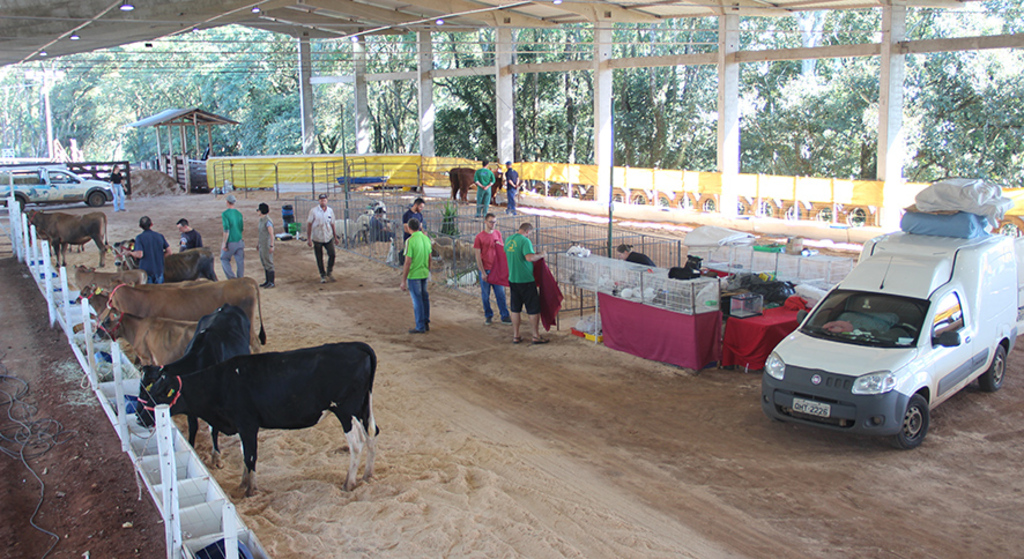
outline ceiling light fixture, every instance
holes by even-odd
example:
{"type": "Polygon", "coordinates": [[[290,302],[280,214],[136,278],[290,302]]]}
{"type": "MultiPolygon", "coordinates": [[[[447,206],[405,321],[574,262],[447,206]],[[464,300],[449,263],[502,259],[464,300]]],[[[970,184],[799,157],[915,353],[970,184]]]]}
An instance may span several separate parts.
{"type": "Polygon", "coordinates": [[[443,19],[437,19],[435,23],[440,26],[440,25],[444,25],[444,23],[445,23],[443,19]]]}
{"type": "Polygon", "coordinates": [[[127,0],[123,0],[119,9],[122,11],[131,11],[135,9],[135,7],[127,0]]]}
{"type": "Polygon", "coordinates": [[[75,41],[79,40],[81,38],[76,34],[72,34],[69,38],[70,40],[75,41]]]}
{"type": "Polygon", "coordinates": [[[261,10],[260,10],[259,6],[253,6],[252,10],[252,13],[260,13],[261,10]]]}
{"type": "Polygon", "coordinates": [[[359,41],[359,37],[354,35],[355,36],[351,36],[350,39],[353,43],[357,43],[359,41]]]}
{"type": "Polygon", "coordinates": [[[562,0],[553,0],[553,4],[556,5],[558,5],[562,3],[562,0]]]}
{"type": "Polygon", "coordinates": [[[47,52],[45,51],[40,51],[39,56],[43,57],[47,56],[47,52]]]}

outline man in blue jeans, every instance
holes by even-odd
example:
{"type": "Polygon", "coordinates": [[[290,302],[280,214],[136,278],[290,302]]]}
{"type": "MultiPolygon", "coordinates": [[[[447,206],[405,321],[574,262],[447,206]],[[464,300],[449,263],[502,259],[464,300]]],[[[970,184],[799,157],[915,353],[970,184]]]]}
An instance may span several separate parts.
{"type": "Polygon", "coordinates": [[[500,232],[495,229],[496,217],[492,212],[485,215],[484,230],[477,235],[474,241],[474,249],[477,265],[480,275],[481,296],[485,317],[485,325],[492,324],[493,311],[490,305],[490,293],[493,288],[502,323],[512,323],[506,304],[504,286],[488,283],[488,277],[494,268],[495,258],[504,257],[504,241],[500,232]]]}
{"type": "Polygon", "coordinates": [[[416,328],[409,330],[409,334],[421,334],[429,331],[430,315],[429,296],[427,290],[427,283],[429,276],[429,262],[431,250],[431,241],[420,229],[420,222],[415,218],[411,218],[407,225],[412,234],[406,242],[405,255],[401,285],[401,290],[409,292],[412,299],[416,328]]]}

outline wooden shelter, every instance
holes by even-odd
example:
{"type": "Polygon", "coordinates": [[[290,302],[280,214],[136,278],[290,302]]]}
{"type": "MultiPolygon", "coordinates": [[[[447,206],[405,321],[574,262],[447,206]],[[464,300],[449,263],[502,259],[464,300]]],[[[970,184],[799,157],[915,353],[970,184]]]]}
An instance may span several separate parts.
{"type": "Polygon", "coordinates": [[[194,159],[202,159],[200,139],[200,127],[206,127],[206,151],[212,151],[212,136],[211,127],[218,125],[236,125],[240,123],[199,109],[168,109],[128,125],[135,128],[154,127],[156,133],[159,169],[171,176],[188,192],[192,192],[192,182],[189,161],[191,153],[194,159]],[[175,153],[172,128],[178,129],[180,159],[175,153]],[[167,153],[165,157],[161,140],[161,127],[166,127],[167,153]],[[194,143],[190,152],[186,127],[193,127],[194,143]]]}

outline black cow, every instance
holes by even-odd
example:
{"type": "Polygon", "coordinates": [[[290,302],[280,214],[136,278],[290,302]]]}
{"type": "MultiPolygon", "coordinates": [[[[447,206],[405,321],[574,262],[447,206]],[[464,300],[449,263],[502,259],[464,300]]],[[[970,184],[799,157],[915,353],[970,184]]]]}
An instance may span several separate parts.
{"type": "Polygon", "coordinates": [[[170,403],[172,413],[196,414],[220,432],[240,435],[245,467],[240,487],[248,497],[256,493],[255,473],[257,457],[257,435],[260,428],[285,429],[302,429],[317,424],[324,411],[332,411],[342,424],[350,451],[350,463],[344,489],[352,490],[365,444],[367,451],[367,462],[363,480],[372,478],[377,429],[372,410],[372,388],[377,362],[376,355],[368,344],[350,341],[285,352],[241,355],[194,373],[177,376],[164,375],[147,388],[157,403],[170,403]]]}
{"type": "MultiPolygon", "coordinates": [[[[154,421],[151,413],[153,401],[143,387],[153,384],[162,374],[171,376],[193,373],[236,356],[250,354],[250,321],[242,309],[233,305],[225,304],[212,313],[203,317],[198,323],[195,332],[182,357],[178,360],[163,367],[144,365],[139,398],[146,405],[137,407],[137,415],[140,423],[145,426],[152,426],[154,421]]],[[[212,452],[210,461],[216,469],[221,467],[217,429],[211,425],[212,452]]],[[[197,415],[188,414],[189,442],[194,448],[198,425],[197,415]]]]}

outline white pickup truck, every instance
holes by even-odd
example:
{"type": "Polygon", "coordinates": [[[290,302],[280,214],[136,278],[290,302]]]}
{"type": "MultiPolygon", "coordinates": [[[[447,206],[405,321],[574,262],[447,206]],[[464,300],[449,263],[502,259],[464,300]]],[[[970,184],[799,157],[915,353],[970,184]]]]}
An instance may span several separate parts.
{"type": "Polygon", "coordinates": [[[927,435],[930,411],[976,379],[982,391],[997,391],[1003,383],[1007,357],[1020,331],[1020,274],[1024,274],[1024,266],[1019,266],[1013,238],[999,235],[970,239],[896,233],[875,238],[864,245],[858,265],[818,303],[796,331],[782,341],[767,360],[762,379],[762,410],[773,419],[823,427],[844,432],[890,436],[897,448],[916,448],[927,435]]]}
{"type": "Polygon", "coordinates": [[[83,178],[65,169],[54,166],[42,167],[16,167],[0,168],[0,196],[6,202],[13,184],[15,200],[23,207],[29,203],[46,204],[84,202],[91,207],[99,207],[113,200],[113,193],[108,182],[83,178]]]}

